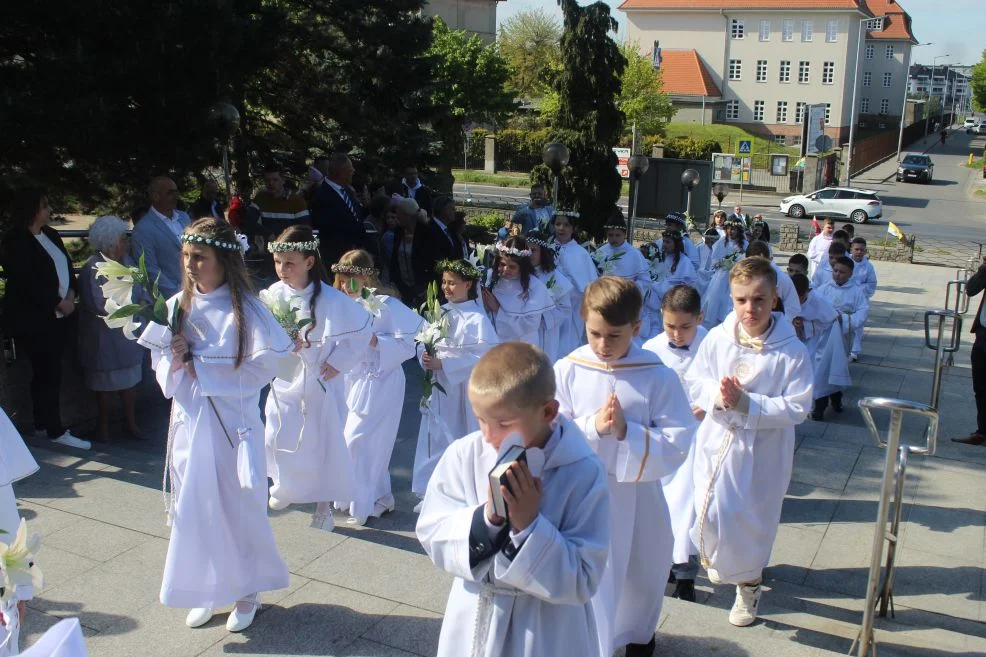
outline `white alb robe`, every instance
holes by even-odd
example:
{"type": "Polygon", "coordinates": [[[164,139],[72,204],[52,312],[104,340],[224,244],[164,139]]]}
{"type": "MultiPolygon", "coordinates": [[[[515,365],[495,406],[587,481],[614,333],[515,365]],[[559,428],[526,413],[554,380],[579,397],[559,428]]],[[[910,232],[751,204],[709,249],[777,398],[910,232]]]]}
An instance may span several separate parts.
{"type": "Polygon", "coordinates": [[[722,262],[725,257],[735,253],[739,253],[739,259],[744,258],[748,242],[744,239],[740,244],[722,237],[713,247],[714,270],[705,293],[702,297],[702,308],[704,315],[704,326],[710,328],[720,324],[733,309],[729,283],[729,269],[723,267],[722,262]]]}
{"type": "Polygon", "coordinates": [[[694,471],[696,522],[690,534],[706,567],[714,570],[722,582],[736,584],[758,580],[769,559],[793,465],[796,426],[805,420],[812,404],[812,367],[809,355],[788,321],[775,312],[762,351],[738,344],[736,314],[731,312],[722,324],[710,330],[686,374],[691,400],[707,413],[696,436],[694,471]],[[749,397],[748,414],[716,406],[723,377],[736,376],[749,397]]]}
{"type": "Polygon", "coordinates": [[[600,654],[608,656],[625,643],[648,643],[656,630],[663,600],[662,589],[672,565],[673,537],[669,513],[660,478],[673,474],[684,461],[693,440],[696,424],[682,386],[674,372],[665,366],[655,354],[632,345],[626,357],[606,364],[598,359],[587,344],[557,362],[555,368],[560,413],[574,421],[606,468],[611,500],[611,544],[608,566],[593,603],[599,629],[600,654]],[[612,436],[600,436],[595,427],[596,413],[614,391],[621,404],[627,424],[626,438],[621,441],[612,436]]]}
{"type": "Polygon", "coordinates": [[[553,364],[559,358],[579,346],[574,340],[575,331],[572,322],[572,295],[573,285],[566,275],[556,268],[553,272],[545,272],[539,266],[536,270],[536,276],[544,283],[552,297],[555,305],[553,310],[543,315],[540,333],[543,349],[553,364]]]}
{"type": "Polygon", "coordinates": [[[825,297],[841,315],[840,323],[847,353],[859,353],[864,327],[867,320],[869,305],[869,300],[864,290],[851,279],[841,286],[837,285],[833,280],[813,291],[813,294],[819,294],[825,297]]]}
{"type": "Polygon", "coordinates": [[[380,316],[373,319],[373,333],[377,339],[376,347],[367,346],[362,352],[360,360],[346,375],[348,415],[344,432],[352,463],[355,481],[355,495],[342,506],[348,506],[350,516],[364,518],[372,516],[378,499],[392,503],[389,464],[396,439],[402,413],[406,379],[401,364],[415,355],[415,337],[425,324],[422,318],[396,298],[383,295],[376,295],[383,304],[380,316]]]}
{"type": "MultiPolygon", "coordinates": [[[[598,277],[597,269],[591,255],[577,241],[573,239],[565,243],[558,242],[558,250],[556,254],[556,261],[557,267],[573,284],[571,296],[572,322],[570,326],[572,334],[566,336],[566,329],[570,327],[563,326],[560,341],[563,345],[573,345],[572,349],[585,343],[585,326],[581,314],[582,301],[586,287],[598,277]]],[[[559,357],[567,352],[559,349],[559,357]]]]}
{"type": "Polygon", "coordinates": [[[615,247],[608,242],[601,245],[592,255],[600,275],[618,276],[635,282],[644,294],[650,286],[651,282],[649,271],[649,263],[640,251],[625,241],[620,245],[615,247]]]}
{"type": "Polygon", "coordinates": [[[500,305],[499,309],[495,312],[488,313],[500,341],[523,341],[543,349],[541,330],[542,317],[554,309],[553,297],[544,283],[535,276],[531,276],[526,294],[520,278],[510,279],[499,277],[492,291],[500,305]]]}
{"type": "MultiPolygon", "coordinates": [[[[0,408],[0,528],[4,533],[0,534],[0,542],[8,544],[15,538],[20,521],[13,484],[37,472],[39,467],[16,428],[5,413],[0,408]]],[[[33,599],[33,585],[18,585],[15,597],[18,602],[33,599]]],[[[4,639],[3,628],[0,628],[0,644],[4,639]]],[[[32,534],[29,526],[28,535],[32,534]]]]}
{"type": "Polygon", "coordinates": [[[823,232],[813,237],[809,243],[806,256],[809,260],[810,267],[809,278],[814,274],[815,270],[823,261],[827,261],[829,248],[832,242],[832,234],[826,236],[823,232]]]}
{"type": "Polygon", "coordinates": [[[503,552],[470,567],[470,533],[475,512],[482,513],[488,498],[488,473],[496,463],[497,453],[478,431],[454,442],[446,451],[432,476],[416,528],[417,537],[434,564],[455,577],[447,604],[439,640],[438,657],[482,657],[560,655],[568,657],[599,657],[595,610],[590,601],[602,580],[609,549],[610,519],[609,497],[604,470],[577,426],[560,416],[544,449],[545,463],[541,476],[542,490],[539,513],[512,562],[503,552]]]}
{"type": "Polygon", "coordinates": [[[853,281],[863,289],[868,299],[871,299],[875,293],[877,285],[877,278],[875,270],[868,256],[864,256],[862,261],[858,262],[854,260],[853,281]]]}
{"type": "Polygon", "coordinates": [[[666,293],[675,285],[684,284],[695,287],[697,275],[695,267],[685,254],[682,254],[677,264],[672,272],[673,260],[673,254],[665,259],[659,280],[652,283],[651,293],[655,298],[659,308],[666,293]]]}
{"type": "MultiPolygon", "coordinates": [[[[422,414],[413,467],[412,492],[423,496],[427,490],[428,482],[442,454],[454,440],[478,430],[479,427],[467,395],[469,377],[474,366],[485,353],[500,341],[483,309],[475,299],[459,303],[447,303],[443,306],[447,323],[447,335],[436,343],[436,356],[442,361],[442,369],[432,372],[446,393],[433,389],[429,405],[421,409],[422,414]]],[[[418,346],[419,360],[426,351],[418,346]]]]}
{"type": "MultiPolygon", "coordinates": [[[[344,435],[347,412],[345,401],[346,393],[344,376],[358,361],[370,338],[372,327],[372,316],[362,306],[328,284],[320,282],[321,289],[316,300],[314,327],[301,329],[302,347],[288,362],[294,365],[290,379],[274,378],[266,403],[265,441],[267,452],[267,473],[273,482],[269,493],[279,501],[293,503],[326,502],[352,498],[354,486],[352,466],[344,435]],[[325,362],[341,373],[327,381],[321,380],[320,367],[325,362]]],[[[303,313],[308,315],[315,284],[311,283],[300,292],[279,280],[268,289],[283,300],[300,299],[303,313]]]]}
{"type": "Polygon", "coordinates": [[[803,321],[804,342],[812,360],[814,369],[814,398],[818,399],[846,389],[851,385],[847,354],[838,321],[839,314],[829,301],[816,291],[809,293],[799,315],[803,321]]]}
{"type": "Polygon", "coordinates": [[[704,241],[696,247],[699,254],[699,265],[696,271],[696,281],[695,285],[699,292],[704,296],[711,280],[716,262],[713,258],[713,247],[707,245],[704,241]]]}
{"type": "MultiPolygon", "coordinates": [[[[260,473],[266,472],[263,425],[259,410],[259,392],[275,377],[278,361],[289,355],[293,347],[292,341],[270,313],[256,298],[243,298],[243,320],[246,325],[243,363],[235,367],[238,341],[229,287],[225,284],[210,293],[194,292],[181,329],[191,352],[195,375],[189,374],[184,367],[172,372],[171,330],[152,322],[138,341],[150,350],[157,381],[166,397],[173,399],[169,431],[170,457],[167,464],[172,484],[171,532],[160,598],[163,605],[182,608],[221,608],[259,592],[286,588],[289,583],[288,569],[279,554],[267,515],[267,487],[242,488],[237,473],[238,440],[244,441],[260,473]]],[[[178,303],[182,292],[169,299],[169,312],[178,303]]]]}
{"type": "MultiPolygon", "coordinates": [[[[673,474],[662,477],[662,487],[669,509],[674,540],[673,560],[675,564],[682,564],[687,562],[690,556],[698,553],[689,534],[695,519],[693,470],[695,449],[693,442],[683,464],[673,474]]],[[[694,340],[685,348],[671,348],[667,333],[663,333],[645,343],[642,348],[656,354],[666,366],[674,370],[685,389],[686,397],[688,392],[685,382],[685,374],[708,331],[699,325],[694,340]]],[[[695,404],[689,398],[689,408],[695,404]]]]}
{"type": "Polygon", "coordinates": [[[772,267],[777,275],[777,292],[783,304],[784,310],[784,316],[790,321],[800,315],[800,301],[792,280],[789,274],[775,263],[771,262],[772,267]]]}

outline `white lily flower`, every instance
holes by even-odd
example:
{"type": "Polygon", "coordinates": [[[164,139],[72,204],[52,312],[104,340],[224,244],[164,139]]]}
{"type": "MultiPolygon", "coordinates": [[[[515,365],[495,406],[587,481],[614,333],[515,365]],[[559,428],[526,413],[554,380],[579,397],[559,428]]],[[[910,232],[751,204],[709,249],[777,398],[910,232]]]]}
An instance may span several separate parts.
{"type": "Polygon", "coordinates": [[[133,285],[133,280],[122,277],[109,277],[101,286],[102,293],[108,300],[111,299],[120,306],[131,304],[133,285]]]}
{"type": "Polygon", "coordinates": [[[104,262],[95,263],[96,276],[111,279],[115,278],[124,280],[128,283],[133,284],[133,272],[131,268],[126,266],[121,263],[104,257],[104,262]]]}
{"type": "Polygon", "coordinates": [[[119,304],[111,298],[107,298],[105,305],[106,315],[103,319],[107,326],[112,329],[122,329],[126,338],[130,340],[137,340],[135,332],[140,326],[139,322],[135,320],[133,315],[126,317],[115,318],[111,319],[110,316],[126,304],[119,304]]]}
{"type": "Polygon", "coordinates": [[[382,310],[385,304],[375,293],[375,288],[363,288],[359,301],[366,311],[375,317],[379,318],[382,314],[382,310]]]}
{"type": "Polygon", "coordinates": [[[26,521],[21,518],[15,538],[9,545],[0,543],[0,584],[3,588],[3,593],[0,600],[5,601],[12,599],[18,586],[32,585],[39,591],[43,585],[43,575],[34,563],[34,556],[40,547],[40,538],[37,534],[27,535],[26,521]]]}

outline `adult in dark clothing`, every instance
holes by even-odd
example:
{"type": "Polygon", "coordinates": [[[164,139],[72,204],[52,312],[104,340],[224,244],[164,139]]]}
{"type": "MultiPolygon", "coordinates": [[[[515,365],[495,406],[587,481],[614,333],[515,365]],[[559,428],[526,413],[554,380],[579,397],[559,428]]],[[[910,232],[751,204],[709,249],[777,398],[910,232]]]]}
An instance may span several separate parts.
{"type": "Polygon", "coordinates": [[[81,449],[91,449],[90,443],[74,436],[61,424],[60,395],[63,347],[67,340],[66,318],[74,313],[78,285],[70,258],[57,231],[50,227],[51,209],[46,195],[41,189],[22,190],[15,199],[12,209],[12,227],[0,245],[0,261],[7,279],[3,315],[7,335],[14,338],[20,351],[28,356],[32,366],[31,394],[36,432],[44,431],[49,439],[60,444],[81,449]]]}
{"type": "Polygon", "coordinates": [[[405,169],[403,180],[401,180],[402,194],[405,198],[412,198],[418,203],[419,207],[429,212],[432,210],[435,196],[432,190],[423,184],[420,178],[416,167],[410,166],[405,169]]]}
{"type": "Polygon", "coordinates": [[[433,240],[433,249],[437,259],[453,259],[462,258],[463,250],[461,241],[457,232],[451,229],[455,221],[456,211],[454,200],[449,196],[440,196],[435,199],[432,211],[432,219],[428,226],[433,240]]]}
{"type": "Polygon", "coordinates": [[[365,213],[352,187],[352,181],[355,170],[349,157],[341,153],[336,153],[326,158],[318,158],[315,162],[316,167],[323,171],[325,178],[314,190],[310,211],[313,228],[319,231],[321,256],[326,266],[336,263],[343,253],[355,248],[366,248],[366,233],[363,222],[365,213]]]}
{"type": "Polygon", "coordinates": [[[189,207],[188,214],[193,221],[203,217],[212,217],[222,220],[226,219],[224,211],[225,205],[219,197],[219,187],[215,180],[208,179],[202,185],[199,198],[189,207]]]}
{"type": "Polygon", "coordinates": [[[435,279],[435,265],[437,260],[449,256],[437,254],[435,249],[436,239],[426,212],[421,209],[414,200],[405,198],[400,201],[397,206],[398,225],[395,231],[393,247],[390,263],[390,279],[397,288],[404,303],[415,309],[423,302],[428,284],[435,279]]]}
{"type": "MultiPolygon", "coordinates": [[[[975,336],[971,352],[972,380],[977,412],[977,429],[967,437],[951,439],[955,442],[973,445],[986,445],[986,294],[980,302],[979,307],[973,322],[972,331],[975,336]]],[[[975,274],[970,277],[966,284],[966,294],[971,297],[978,295],[986,288],[986,258],[984,258],[975,274]]]]}

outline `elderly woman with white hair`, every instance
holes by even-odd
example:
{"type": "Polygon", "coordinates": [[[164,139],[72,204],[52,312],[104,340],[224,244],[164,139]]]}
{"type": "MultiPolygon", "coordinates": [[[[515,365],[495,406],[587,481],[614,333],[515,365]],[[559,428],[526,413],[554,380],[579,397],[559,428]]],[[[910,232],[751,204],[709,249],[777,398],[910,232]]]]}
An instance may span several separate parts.
{"type": "Polygon", "coordinates": [[[119,392],[123,407],[125,436],[132,439],[144,439],[135,419],[136,386],[141,380],[144,350],[137,342],[127,339],[122,330],[109,328],[103,319],[107,316],[106,300],[101,289],[101,280],[96,278],[95,265],[109,259],[133,266],[129,256],[128,224],[118,217],[104,216],[96,219],[89,229],[88,240],[94,252],[79,274],[80,299],[79,340],[79,354],[86,386],[96,393],[98,404],[98,438],[106,443],[110,438],[110,409],[115,393],[119,392]]]}

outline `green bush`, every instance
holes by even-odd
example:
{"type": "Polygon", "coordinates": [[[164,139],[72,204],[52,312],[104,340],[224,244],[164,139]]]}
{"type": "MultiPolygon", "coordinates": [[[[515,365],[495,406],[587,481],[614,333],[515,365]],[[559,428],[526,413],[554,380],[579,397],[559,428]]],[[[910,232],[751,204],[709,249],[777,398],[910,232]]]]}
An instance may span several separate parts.
{"type": "Polygon", "coordinates": [[[495,234],[503,226],[506,219],[505,214],[494,212],[489,212],[474,215],[468,218],[468,224],[482,227],[482,228],[495,234]]]}

